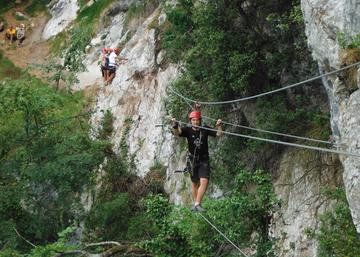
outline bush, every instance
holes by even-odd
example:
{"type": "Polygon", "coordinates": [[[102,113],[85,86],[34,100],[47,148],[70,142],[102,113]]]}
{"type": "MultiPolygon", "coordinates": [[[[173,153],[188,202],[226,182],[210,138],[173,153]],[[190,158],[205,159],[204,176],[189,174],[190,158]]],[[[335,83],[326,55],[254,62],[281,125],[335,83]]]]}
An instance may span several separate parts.
{"type": "Polygon", "coordinates": [[[333,210],[327,212],[319,218],[321,222],[319,231],[311,229],[308,230],[308,234],[315,238],[319,244],[318,251],[318,256],[321,257],[360,256],[360,236],[357,232],[353,223],[348,203],[347,202],[345,192],[343,188],[339,188],[334,191],[326,190],[325,195],[336,201],[336,203],[333,210]]]}
{"type": "MultiPolygon", "coordinates": [[[[104,150],[106,143],[99,141],[94,141],[89,138],[88,114],[79,114],[84,106],[81,94],[56,93],[53,89],[44,85],[41,81],[29,77],[25,77],[20,80],[7,82],[0,87],[0,98],[4,100],[0,102],[0,161],[1,179],[3,183],[0,188],[0,220],[18,229],[24,237],[35,244],[56,240],[56,233],[80,217],[82,210],[79,197],[86,188],[91,185],[95,170],[104,158],[104,150]]],[[[7,236],[14,230],[9,225],[6,230],[4,226],[0,235],[1,244],[6,244],[17,250],[23,250],[26,244],[19,238],[13,243],[13,237],[7,236]]]]}
{"type": "Polygon", "coordinates": [[[25,10],[27,13],[33,17],[39,12],[48,10],[46,6],[52,1],[50,0],[32,0],[30,5],[27,6],[25,10]]]}
{"type": "Polygon", "coordinates": [[[122,238],[126,235],[131,215],[131,211],[128,194],[124,193],[121,193],[114,196],[113,200],[103,203],[99,203],[93,207],[86,221],[86,227],[96,232],[98,236],[105,240],[114,240],[122,238]]]}

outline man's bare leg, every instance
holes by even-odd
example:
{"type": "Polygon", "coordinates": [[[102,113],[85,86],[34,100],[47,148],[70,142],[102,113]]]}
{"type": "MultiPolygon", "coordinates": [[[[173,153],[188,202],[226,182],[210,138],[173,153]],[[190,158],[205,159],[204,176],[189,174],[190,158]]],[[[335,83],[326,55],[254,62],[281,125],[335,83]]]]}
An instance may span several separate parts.
{"type": "Polygon", "coordinates": [[[198,193],[199,183],[196,183],[192,182],[192,196],[194,201],[196,201],[197,195],[198,193]]]}
{"type": "Polygon", "coordinates": [[[200,186],[198,187],[197,194],[195,199],[195,203],[196,203],[200,204],[207,189],[209,180],[206,178],[200,178],[200,186]]]}

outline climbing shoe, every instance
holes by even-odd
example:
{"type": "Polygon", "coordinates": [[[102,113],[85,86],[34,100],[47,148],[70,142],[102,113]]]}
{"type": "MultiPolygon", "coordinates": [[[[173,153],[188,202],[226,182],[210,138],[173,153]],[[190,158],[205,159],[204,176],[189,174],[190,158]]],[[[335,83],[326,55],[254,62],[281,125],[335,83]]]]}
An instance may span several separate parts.
{"type": "Polygon", "coordinates": [[[200,205],[195,205],[193,206],[189,209],[193,212],[205,212],[206,210],[200,205]]]}

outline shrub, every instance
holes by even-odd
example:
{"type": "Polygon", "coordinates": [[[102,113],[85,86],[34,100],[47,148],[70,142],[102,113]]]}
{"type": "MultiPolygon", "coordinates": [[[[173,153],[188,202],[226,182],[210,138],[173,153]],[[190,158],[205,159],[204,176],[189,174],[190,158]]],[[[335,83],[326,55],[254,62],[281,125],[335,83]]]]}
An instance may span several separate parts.
{"type": "Polygon", "coordinates": [[[333,210],[327,212],[320,217],[320,229],[317,231],[311,228],[308,230],[308,234],[315,238],[319,244],[318,251],[318,256],[321,257],[355,256],[360,256],[360,236],[357,232],[353,223],[348,203],[346,199],[344,188],[339,188],[335,190],[327,190],[325,193],[329,198],[336,201],[333,210]]]}

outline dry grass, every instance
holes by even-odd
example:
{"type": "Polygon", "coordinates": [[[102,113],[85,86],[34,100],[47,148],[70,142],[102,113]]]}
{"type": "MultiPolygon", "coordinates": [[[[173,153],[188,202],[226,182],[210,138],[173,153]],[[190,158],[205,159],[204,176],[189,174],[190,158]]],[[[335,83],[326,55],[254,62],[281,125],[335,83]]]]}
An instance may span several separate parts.
{"type": "MultiPolygon", "coordinates": [[[[349,65],[360,61],[360,49],[358,48],[353,48],[351,49],[342,50],[340,54],[340,58],[342,65],[343,66],[347,66],[349,65]]],[[[351,90],[355,90],[358,88],[357,81],[358,76],[357,67],[354,67],[347,70],[344,77],[344,83],[347,89],[353,91],[351,90]]]]}

